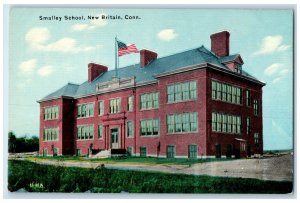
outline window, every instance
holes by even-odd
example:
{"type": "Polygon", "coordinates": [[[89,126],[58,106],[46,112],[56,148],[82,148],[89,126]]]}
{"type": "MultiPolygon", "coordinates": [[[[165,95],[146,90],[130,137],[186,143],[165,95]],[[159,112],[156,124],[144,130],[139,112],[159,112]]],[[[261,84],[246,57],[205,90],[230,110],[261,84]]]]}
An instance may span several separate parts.
{"type": "Polygon", "coordinates": [[[227,85],[223,83],[222,86],[222,101],[227,101],[227,85]]]}
{"type": "Polygon", "coordinates": [[[237,121],[237,134],[240,134],[241,132],[241,117],[236,117],[237,121]]]}
{"type": "Polygon", "coordinates": [[[128,112],[133,111],[133,96],[129,96],[128,98],[127,105],[127,110],[130,111],[128,112]]]}
{"type": "Polygon", "coordinates": [[[177,133],[196,132],[198,129],[198,123],[197,112],[193,112],[191,113],[175,114],[167,116],[167,127],[168,133],[177,133]]]}
{"type": "Polygon", "coordinates": [[[104,101],[99,101],[99,112],[98,112],[100,116],[104,115],[104,101]]]}
{"type": "Polygon", "coordinates": [[[248,90],[246,90],[246,106],[251,106],[251,102],[250,91],[248,90]]]}
{"type": "Polygon", "coordinates": [[[188,148],[188,157],[192,159],[198,158],[197,157],[197,145],[189,145],[188,148]]]}
{"type": "Polygon", "coordinates": [[[157,93],[146,93],[148,94],[144,94],[140,96],[140,106],[141,110],[157,108],[159,107],[159,94],[157,93]]]}
{"type": "Polygon", "coordinates": [[[241,104],[241,88],[236,87],[228,84],[222,83],[212,80],[212,99],[217,100],[221,100],[225,102],[228,102],[236,104],[241,104]]]}
{"type": "Polygon", "coordinates": [[[254,114],[254,115],[258,115],[259,113],[258,100],[253,100],[254,114]]]}
{"type": "Polygon", "coordinates": [[[175,146],[167,146],[167,158],[174,158],[175,156],[175,146]]]}
{"type": "Polygon", "coordinates": [[[236,128],[237,124],[236,126],[237,122],[236,116],[232,116],[232,133],[236,133],[237,131],[236,132],[236,128]]]}
{"type": "Polygon", "coordinates": [[[250,117],[247,117],[246,120],[246,134],[248,134],[249,136],[250,132],[251,127],[249,126],[251,126],[250,121],[250,117]]]}
{"type": "Polygon", "coordinates": [[[127,154],[128,156],[132,156],[132,147],[127,147],[127,154]]]}
{"type": "Polygon", "coordinates": [[[232,132],[232,116],[231,115],[227,115],[227,120],[228,118],[227,123],[228,123],[227,126],[227,132],[230,133],[232,132]]]}
{"type": "Polygon", "coordinates": [[[93,139],[94,137],[94,129],[93,125],[86,125],[82,126],[77,126],[77,140],[82,140],[93,139]]]}
{"type": "Polygon", "coordinates": [[[58,136],[59,130],[58,128],[46,128],[44,129],[43,140],[46,141],[56,141],[58,140],[58,136]]]}
{"type": "Polygon", "coordinates": [[[240,64],[236,64],[235,67],[235,72],[240,73],[242,73],[242,65],[240,64]]]}
{"type": "Polygon", "coordinates": [[[254,140],[255,146],[259,146],[259,135],[260,134],[256,133],[254,135],[254,140]]]}
{"type": "Polygon", "coordinates": [[[167,89],[167,94],[168,102],[174,102],[175,101],[174,92],[175,92],[174,89],[174,85],[170,85],[172,86],[168,86],[167,89]]]}
{"type": "Polygon", "coordinates": [[[52,107],[48,107],[44,108],[44,120],[49,120],[58,119],[59,115],[59,107],[57,106],[50,106],[52,107]]]}
{"type": "Polygon", "coordinates": [[[232,88],[230,85],[227,85],[227,102],[231,102],[232,100],[232,96],[231,92],[232,88]]]}
{"type": "Polygon", "coordinates": [[[221,89],[221,83],[217,82],[217,99],[220,100],[221,100],[222,93],[221,95],[222,92],[221,89]]]}
{"type": "Polygon", "coordinates": [[[81,154],[81,150],[80,149],[76,149],[76,156],[80,156],[81,154]]]}
{"type": "Polygon", "coordinates": [[[127,124],[127,137],[133,137],[133,122],[132,121],[128,121],[127,124]]]}
{"type": "Polygon", "coordinates": [[[217,86],[216,88],[217,84],[216,81],[212,81],[212,99],[216,99],[217,90],[217,86]]]}
{"type": "Polygon", "coordinates": [[[175,129],[174,122],[174,115],[168,115],[167,118],[167,132],[170,133],[174,133],[175,129]]]}
{"type": "Polygon", "coordinates": [[[147,155],[147,148],[145,147],[140,147],[140,157],[146,157],[147,155]]]}
{"type": "Polygon", "coordinates": [[[236,87],[232,87],[232,103],[237,103],[237,91],[236,87]]]}
{"type": "Polygon", "coordinates": [[[99,125],[98,126],[98,137],[99,139],[103,138],[103,125],[101,124],[99,125]]]}
{"type": "Polygon", "coordinates": [[[120,98],[116,98],[111,100],[110,101],[110,113],[112,114],[121,112],[120,111],[120,98]]]}
{"type": "Polygon", "coordinates": [[[155,120],[142,120],[140,123],[140,135],[143,136],[155,136],[159,135],[159,120],[157,119],[153,119],[155,120]]]}
{"type": "Polygon", "coordinates": [[[180,83],[172,85],[169,85],[167,88],[167,96],[169,104],[171,102],[172,102],[192,100],[197,98],[197,85],[196,81],[192,81],[190,82],[180,83]]]}
{"type": "Polygon", "coordinates": [[[45,149],[43,149],[43,155],[45,158],[48,154],[48,151],[45,147],[45,149]]]}
{"type": "Polygon", "coordinates": [[[236,98],[236,102],[237,104],[241,104],[241,89],[240,88],[236,88],[237,94],[236,98]]]}
{"type": "Polygon", "coordinates": [[[217,124],[217,114],[213,112],[212,115],[212,131],[217,131],[217,126],[216,128],[217,124]]]}
{"type": "Polygon", "coordinates": [[[82,104],[78,105],[77,117],[80,118],[90,117],[94,116],[94,104],[92,103],[88,103],[90,104],[82,104]]]}
{"type": "Polygon", "coordinates": [[[240,144],[240,150],[241,152],[245,152],[246,150],[246,144],[242,142],[240,144]]]}
{"type": "Polygon", "coordinates": [[[53,156],[57,156],[58,154],[58,148],[53,148],[53,156]]]}
{"type": "Polygon", "coordinates": [[[222,117],[222,132],[225,132],[226,134],[227,130],[227,115],[223,114],[222,117]]]}
{"type": "Polygon", "coordinates": [[[218,113],[217,116],[217,132],[221,132],[222,124],[222,114],[218,113]]]}
{"type": "Polygon", "coordinates": [[[224,113],[219,113],[213,112],[212,115],[212,131],[215,132],[231,133],[240,134],[241,132],[241,117],[239,116],[223,114],[224,113]]]}

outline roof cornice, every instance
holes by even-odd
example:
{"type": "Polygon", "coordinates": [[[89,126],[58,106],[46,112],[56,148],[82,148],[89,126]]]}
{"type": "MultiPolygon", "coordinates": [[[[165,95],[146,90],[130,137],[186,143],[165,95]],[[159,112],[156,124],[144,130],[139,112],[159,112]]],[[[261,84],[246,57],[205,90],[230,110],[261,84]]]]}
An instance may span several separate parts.
{"type": "Polygon", "coordinates": [[[250,81],[258,84],[264,86],[267,84],[263,82],[252,78],[246,76],[241,74],[230,71],[231,70],[220,69],[220,67],[213,64],[208,63],[208,65],[207,63],[208,67],[214,70],[222,72],[233,76],[238,77],[243,79],[248,80],[250,81]]]}
{"type": "Polygon", "coordinates": [[[60,99],[74,99],[74,97],[70,96],[57,96],[59,97],[55,97],[43,99],[37,101],[37,103],[39,103],[53,100],[60,99]]]}

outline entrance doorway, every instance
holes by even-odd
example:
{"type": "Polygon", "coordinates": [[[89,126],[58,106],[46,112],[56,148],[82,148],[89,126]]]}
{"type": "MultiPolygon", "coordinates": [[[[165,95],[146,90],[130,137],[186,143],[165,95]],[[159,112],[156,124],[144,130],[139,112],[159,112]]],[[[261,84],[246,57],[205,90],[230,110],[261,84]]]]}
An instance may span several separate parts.
{"type": "Polygon", "coordinates": [[[215,152],[216,158],[221,158],[221,145],[220,144],[216,144],[215,147],[215,152]]]}
{"type": "Polygon", "coordinates": [[[114,128],[110,130],[111,140],[111,149],[118,149],[120,148],[119,143],[119,130],[118,128],[114,128]]]}

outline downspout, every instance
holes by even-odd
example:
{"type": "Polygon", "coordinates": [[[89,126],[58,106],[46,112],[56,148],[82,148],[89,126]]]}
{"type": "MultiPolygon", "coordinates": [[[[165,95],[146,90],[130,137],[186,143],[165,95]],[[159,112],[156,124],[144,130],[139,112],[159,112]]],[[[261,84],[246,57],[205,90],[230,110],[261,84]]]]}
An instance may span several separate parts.
{"type": "Polygon", "coordinates": [[[138,137],[137,132],[137,125],[136,116],[137,110],[136,99],[137,101],[136,94],[136,90],[134,87],[133,91],[134,101],[134,151],[133,149],[135,156],[137,151],[136,147],[137,143],[136,145],[137,135],[138,137]]]}

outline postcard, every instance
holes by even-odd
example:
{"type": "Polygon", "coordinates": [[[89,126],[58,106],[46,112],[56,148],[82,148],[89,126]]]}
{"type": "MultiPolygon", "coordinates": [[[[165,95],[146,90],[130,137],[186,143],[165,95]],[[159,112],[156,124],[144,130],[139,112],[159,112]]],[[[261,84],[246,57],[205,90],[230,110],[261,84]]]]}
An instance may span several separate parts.
{"type": "Polygon", "coordinates": [[[117,8],[87,7],[83,8],[53,7],[22,7],[10,6],[9,11],[9,44],[8,89],[9,98],[8,107],[8,156],[7,189],[10,195],[25,193],[33,194],[37,192],[50,195],[54,193],[124,193],[130,196],[138,193],[151,194],[284,194],[289,195],[293,194],[294,177],[293,124],[294,25],[294,12],[293,8],[279,9],[260,9],[232,8],[213,9],[197,8],[193,9],[167,8],[117,8]]]}

